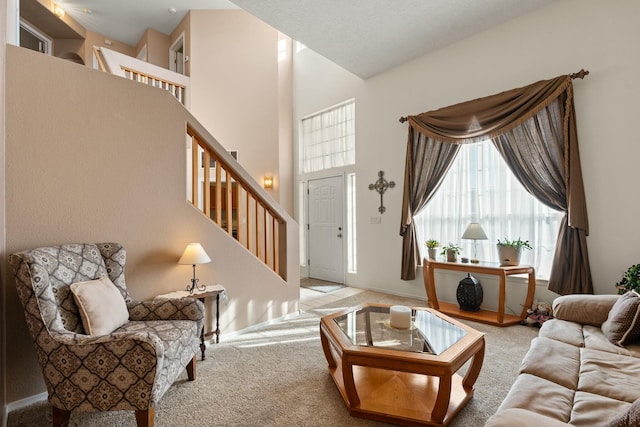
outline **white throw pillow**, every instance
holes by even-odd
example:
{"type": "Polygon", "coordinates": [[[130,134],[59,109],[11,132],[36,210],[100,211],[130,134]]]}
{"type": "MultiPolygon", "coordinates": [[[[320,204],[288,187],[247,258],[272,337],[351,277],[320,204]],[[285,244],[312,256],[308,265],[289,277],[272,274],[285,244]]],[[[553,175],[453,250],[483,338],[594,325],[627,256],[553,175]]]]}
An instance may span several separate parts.
{"type": "Polygon", "coordinates": [[[125,300],[120,292],[107,276],[94,280],[72,283],[70,287],[78,306],[86,335],[104,335],[109,334],[122,325],[128,322],[129,316],[125,300]]]}

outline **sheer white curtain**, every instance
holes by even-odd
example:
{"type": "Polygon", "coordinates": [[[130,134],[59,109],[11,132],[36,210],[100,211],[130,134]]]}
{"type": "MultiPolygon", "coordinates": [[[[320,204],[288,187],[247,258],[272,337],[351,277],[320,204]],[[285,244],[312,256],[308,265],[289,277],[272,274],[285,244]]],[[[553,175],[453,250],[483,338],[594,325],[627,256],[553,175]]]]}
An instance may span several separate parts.
{"type": "Polygon", "coordinates": [[[337,106],[302,119],[301,127],[302,131],[302,161],[301,170],[306,173],[337,167],[355,164],[355,101],[351,100],[337,106]]]}
{"type": "Polygon", "coordinates": [[[479,222],[487,235],[488,241],[477,241],[477,258],[484,262],[498,262],[496,244],[498,239],[520,239],[529,241],[534,250],[523,250],[521,263],[535,266],[537,277],[548,278],[554,253],[557,236],[563,214],[542,204],[527,192],[516,179],[490,141],[463,145],[454,163],[444,179],[442,185],[424,210],[415,216],[417,238],[421,245],[423,256],[427,256],[424,242],[428,239],[436,239],[443,245],[454,242],[463,247],[462,256],[473,258],[473,241],[460,239],[469,222],[479,222]]]}

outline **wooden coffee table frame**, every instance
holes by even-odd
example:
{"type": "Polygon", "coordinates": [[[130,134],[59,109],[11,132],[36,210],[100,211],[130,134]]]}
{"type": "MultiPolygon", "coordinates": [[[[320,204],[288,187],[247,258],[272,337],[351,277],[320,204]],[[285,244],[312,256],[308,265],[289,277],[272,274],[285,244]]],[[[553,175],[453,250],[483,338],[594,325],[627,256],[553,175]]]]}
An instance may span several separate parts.
{"type": "Polygon", "coordinates": [[[469,327],[430,308],[415,308],[430,312],[465,330],[466,335],[440,355],[392,350],[382,348],[354,345],[337,324],[335,318],[366,307],[389,307],[381,304],[365,304],[323,317],[320,322],[320,334],[323,350],[329,366],[329,370],[352,416],[408,426],[447,426],[473,395],[474,387],[483,363],[485,345],[484,334],[469,327]],[[456,373],[465,363],[473,359],[463,379],[456,373]]]}

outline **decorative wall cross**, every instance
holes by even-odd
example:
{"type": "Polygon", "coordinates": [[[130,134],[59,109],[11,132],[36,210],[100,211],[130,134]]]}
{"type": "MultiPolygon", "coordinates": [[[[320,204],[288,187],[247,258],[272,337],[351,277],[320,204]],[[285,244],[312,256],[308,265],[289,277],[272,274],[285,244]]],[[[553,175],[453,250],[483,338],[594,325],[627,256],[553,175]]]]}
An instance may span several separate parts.
{"type": "Polygon", "coordinates": [[[376,190],[380,195],[380,206],[378,210],[382,215],[386,210],[383,204],[383,195],[385,191],[389,188],[395,188],[395,182],[393,181],[387,182],[384,178],[384,172],[379,170],[378,175],[378,180],[374,183],[368,186],[369,190],[376,190]]]}

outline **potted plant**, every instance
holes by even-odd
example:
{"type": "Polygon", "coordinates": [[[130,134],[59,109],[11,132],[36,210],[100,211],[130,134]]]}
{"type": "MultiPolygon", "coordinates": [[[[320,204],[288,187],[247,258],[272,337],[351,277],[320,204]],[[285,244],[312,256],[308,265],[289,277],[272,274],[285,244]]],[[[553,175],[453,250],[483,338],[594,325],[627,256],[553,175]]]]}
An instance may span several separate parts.
{"type": "Polygon", "coordinates": [[[440,245],[438,241],[434,239],[429,239],[425,243],[428,249],[428,255],[429,259],[435,260],[436,256],[436,248],[440,245]]]}
{"type": "Polygon", "coordinates": [[[447,262],[457,262],[457,256],[461,251],[461,247],[454,243],[449,242],[449,244],[448,245],[443,247],[442,250],[441,255],[446,255],[447,259],[447,262]]]}
{"type": "Polygon", "coordinates": [[[640,293],[640,264],[634,264],[627,269],[623,276],[622,280],[616,284],[617,289],[619,294],[623,294],[628,291],[633,290],[640,293]]]}
{"type": "Polygon", "coordinates": [[[497,243],[497,247],[500,265],[505,266],[519,266],[522,249],[532,249],[532,248],[528,240],[524,241],[519,238],[515,240],[510,240],[506,238],[503,240],[498,239],[497,243]]]}

